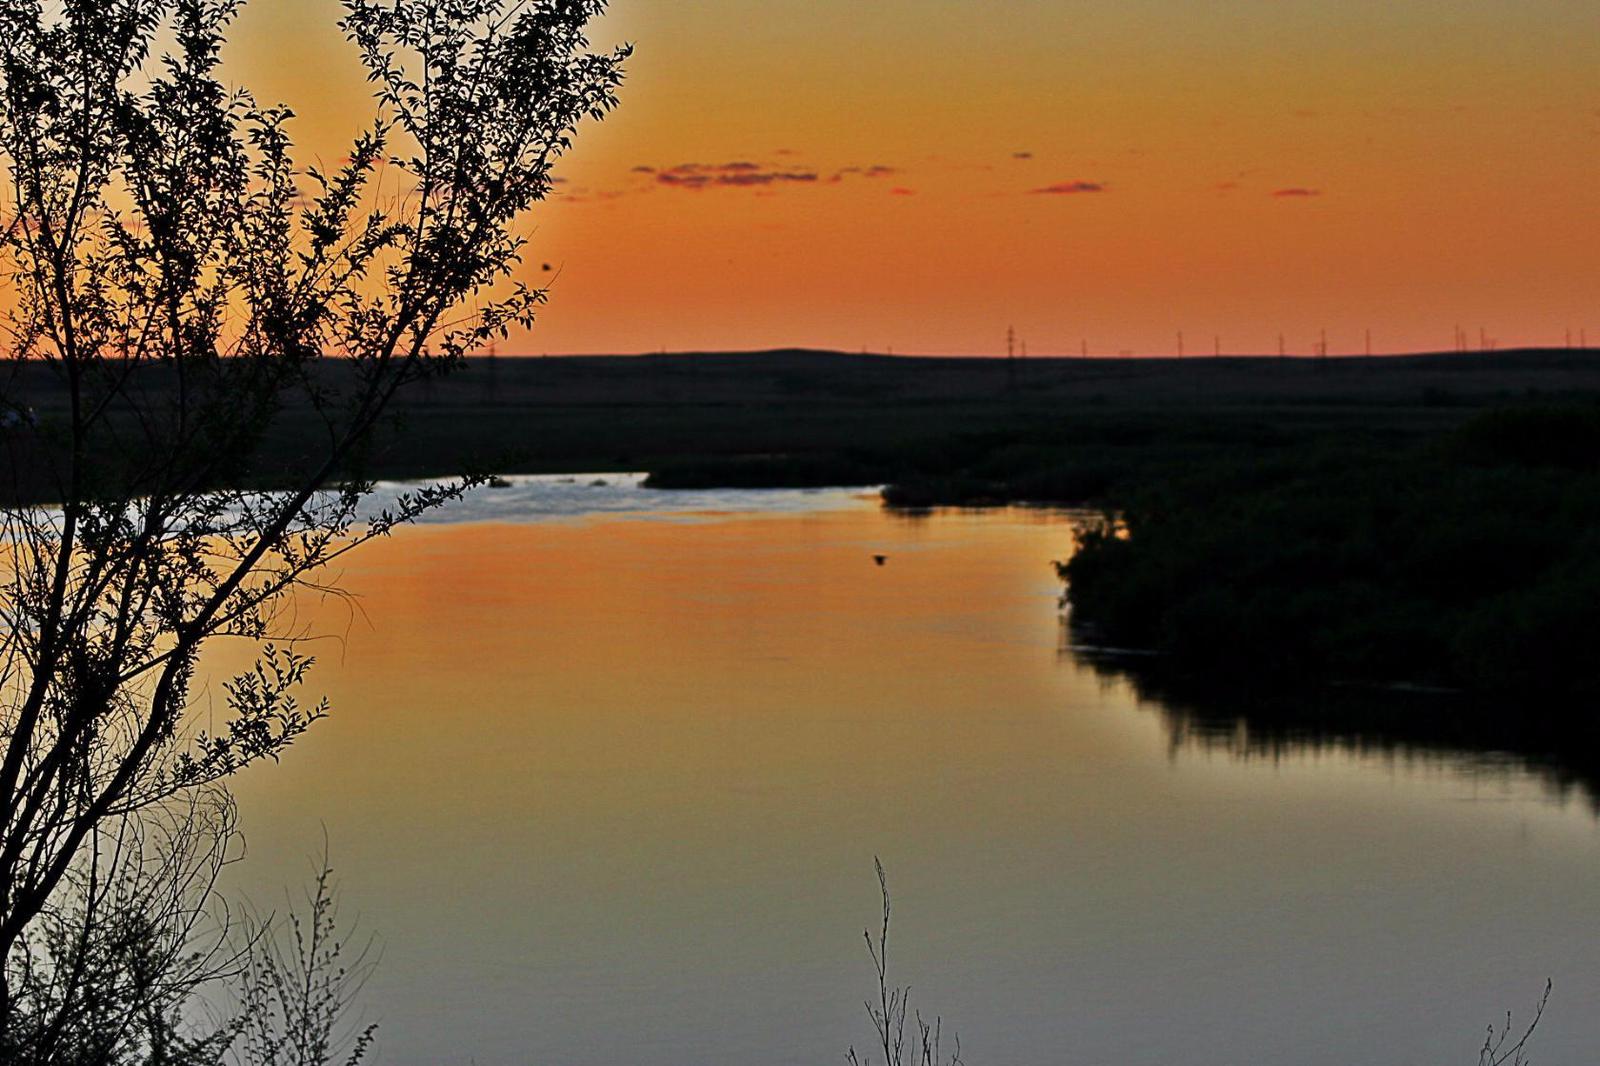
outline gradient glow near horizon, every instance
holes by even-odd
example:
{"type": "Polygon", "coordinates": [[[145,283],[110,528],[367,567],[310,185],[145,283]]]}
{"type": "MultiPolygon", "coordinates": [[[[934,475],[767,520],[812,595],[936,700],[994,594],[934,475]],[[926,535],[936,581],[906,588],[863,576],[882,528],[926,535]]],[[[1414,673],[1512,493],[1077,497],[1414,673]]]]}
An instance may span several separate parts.
{"type": "MultiPolygon", "coordinates": [[[[532,354],[808,346],[935,353],[1002,353],[1010,325],[1034,353],[1171,353],[1182,330],[1190,352],[1234,352],[1311,351],[1324,328],[1333,353],[1379,350],[1449,349],[1457,330],[1506,346],[1600,339],[1600,13],[1588,0],[810,0],[617,0],[594,34],[596,45],[636,44],[620,111],[581,132],[556,196],[536,214],[525,280],[551,286],[551,303],[534,332],[507,347],[532,354]]],[[[335,30],[336,0],[255,0],[242,18],[227,60],[238,81],[295,107],[301,144],[331,158],[372,107],[353,54],[335,30]]]]}

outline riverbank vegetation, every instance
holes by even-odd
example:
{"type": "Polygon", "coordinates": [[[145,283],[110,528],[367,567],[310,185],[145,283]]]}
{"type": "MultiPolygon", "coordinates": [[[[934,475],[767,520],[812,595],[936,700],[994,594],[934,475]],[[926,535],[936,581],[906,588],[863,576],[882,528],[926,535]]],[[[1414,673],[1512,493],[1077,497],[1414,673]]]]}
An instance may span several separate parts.
{"type": "Polygon", "coordinates": [[[1568,717],[1600,688],[1587,641],[1600,625],[1600,409],[1588,404],[1492,409],[1455,428],[1397,445],[1373,439],[1321,440],[1210,456],[1204,464],[1175,468],[1118,492],[1114,510],[1082,529],[1078,551],[1064,567],[1076,625],[1085,641],[1159,651],[1164,671],[1235,688],[1303,682],[1307,677],[1359,683],[1398,682],[1494,695],[1543,693],[1557,698],[1537,703],[1540,714],[1568,717]]]}

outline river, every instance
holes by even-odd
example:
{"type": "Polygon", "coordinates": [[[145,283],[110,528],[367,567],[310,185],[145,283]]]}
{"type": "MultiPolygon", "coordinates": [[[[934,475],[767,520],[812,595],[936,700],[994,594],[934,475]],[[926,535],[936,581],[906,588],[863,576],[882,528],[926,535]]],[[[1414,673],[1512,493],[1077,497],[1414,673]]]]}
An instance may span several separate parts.
{"type": "Polygon", "coordinates": [[[1588,799],[1515,760],[1312,744],[1270,749],[1194,736],[1176,716],[1065,652],[1051,561],[1071,550],[1068,519],[1023,509],[898,517],[858,492],[654,494],[629,477],[520,479],[346,557],[335,595],[301,595],[293,624],[317,636],[315,681],[335,709],[277,765],[251,769],[237,784],[249,857],[230,872],[229,889],[271,909],[307,880],[325,832],[342,893],[341,917],[376,938],[382,953],[361,998],[363,1020],[379,1023],[378,1065],[829,1063],[872,1040],[862,1003],[875,986],[861,930],[877,921],[876,855],[885,865],[893,898],[891,975],[913,986],[913,1003],[960,1033],[966,1061],[979,1064],[1473,1063],[1488,1023],[1529,1012],[1549,976],[1556,989],[1532,1049],[1545,1066],[1591,1062],[1600,1041],[1600,950],[1592,926],[1600,899],[1600,829],[1588,799]]]}

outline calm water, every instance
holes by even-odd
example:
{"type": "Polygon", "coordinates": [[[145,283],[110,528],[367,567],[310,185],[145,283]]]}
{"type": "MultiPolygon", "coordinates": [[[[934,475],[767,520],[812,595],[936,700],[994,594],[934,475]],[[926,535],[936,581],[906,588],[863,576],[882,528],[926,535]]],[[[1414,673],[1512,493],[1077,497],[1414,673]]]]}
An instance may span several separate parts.
{"type": "Polygon", "coordinates": [[[1589,1063],[1600,1044],[1600,951],[1593,920],[1600,900],[1600,831],[1590,807],[1523,772],[1462,759],[1324,750],[1264,759],[1185,739],[1169,718],[1063,654],[1050,563],[1071,544],[1063,519],[1017,512],[899,519],[848,493],[654,496],[628,482],[524,485],[461,510],[462,521],[408,529],[351,557],[341,582],[358,600],[302,600],[299,622],[324,635],[318,678],[336,709],[282,765],[251,773],[238,788],[251,850],[236,886],[264,905],[303,880],[327,827],[347,916],[380,938],[384,956],[365,993],[366,1018],[380,1023],[379,1064],[829,1063],[870,1038],[860,1003],[873,987],[860,931],[875,918],[874,854],[887,865],[895,903],[892,961],[922,1007],[958,1029],[971,1064],[1473,1063],[1487,1023],[1531,1006],[1548,975],[1557,988],[1534,1049],[1541,1064],[1589,1063]]]}

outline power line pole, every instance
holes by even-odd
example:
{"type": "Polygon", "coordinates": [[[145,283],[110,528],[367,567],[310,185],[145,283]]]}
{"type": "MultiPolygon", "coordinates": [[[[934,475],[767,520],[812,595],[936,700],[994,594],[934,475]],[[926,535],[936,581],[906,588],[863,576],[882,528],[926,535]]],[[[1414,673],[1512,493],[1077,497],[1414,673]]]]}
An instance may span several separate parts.
{"type": "Polygon", "coordinates": [[[1014,391],[1016,383],[1016,368],[1015,364],[1016,336],[1014,327],[1008,326],[1006,339],[1007,355],[1007,391],[1014,391]]]}

